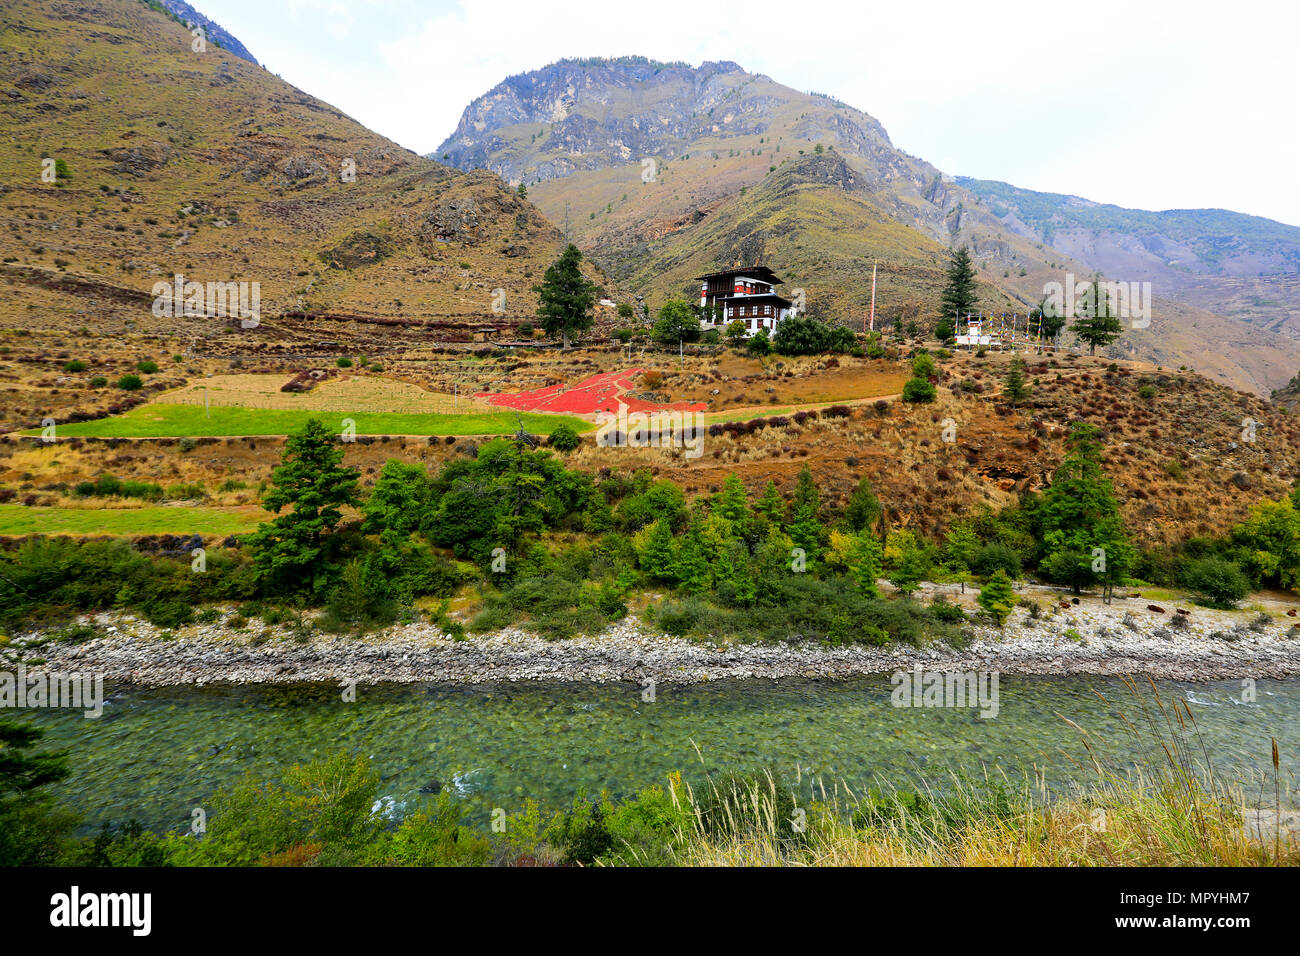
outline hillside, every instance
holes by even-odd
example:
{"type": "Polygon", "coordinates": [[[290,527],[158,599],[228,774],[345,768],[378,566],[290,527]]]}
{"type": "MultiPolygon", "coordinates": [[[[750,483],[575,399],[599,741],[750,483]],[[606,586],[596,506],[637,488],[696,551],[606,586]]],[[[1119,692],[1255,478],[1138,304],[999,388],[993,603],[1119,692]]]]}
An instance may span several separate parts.
{"type": "MultiPolygon", "coordinates": [[[[958,178],[958,182],[985,201],[991,213],[1021,235],[1051,245],[1108,274],[1151,282],[1178,300],[1240,320],[1258,330],[1300,340],[1300,228],[1258,217],[1217,209],[1151,211],[1128,209],[1065,195],[1035,192],[993,181],[958,178]]],[[[1292,346],[1292,354],[1300,354],[1300,346],[1292,346]]]]}
{"type": "MultiPolygon", "coordinates": [[[[929,164],[896,148],[875,118],[827,96],[801,93],[731,63],[667,64],[638,58],[565,60],[506,80],[468,106],[456,130],[433,156],[463,169],[487,169],[524,186],[539,208],[629,287],[655,301],[696,292],[689,276],[760,255],[827,315],[857,326],[869,304],[871,264],[881,265],[876,310],[882,320],[933,320],[940,273],[948,247],[967,244],[978,266],[984,308],[1021,311],[1040,302],[1044,285],[1068,272],[1087,277],[1100,267],[1115,279],[1131,276],[1093,264],[1088,249],[1056,246],[1006,215],[1006,211],[929,164]]],[[[1156,288],[1151,330],[1125,336],[1108,354],[1197,368],[1230,386],[1264,393],[1288,380],[1298,357],[1290,339],[1217,310],[1216,298],[1166,295],[1163,283],[1156,288]]]]}
{"type": "Polygon", "coordinates": [[[91,10],[76,2],[20,0],[0,10],[0,87],[8,91],[0,156],[0,254],[5,294],[0,301],[0,327],[84,331],[115,344],[129,334],[176,334],[215,352],[266,347],[308,353],[356,340],[373,350],[401,335],[463,340],[485,323],[506,326],[532,316],[536,303],[531,288],[558,252],[562,238],[537,210],[489,172],[466,173],[426,160],[371,132],[330,106],[212,43],[195,53],[190,32],[169,13],[136,0],[102,0],[91,10]],[[259,282],[262,316],[256,329],[223,319],[154,317],[152,286],[179,273],[196,282],[259,282]],[[504,311],[493,311],[495,289],[504,289],[504,311]]]}

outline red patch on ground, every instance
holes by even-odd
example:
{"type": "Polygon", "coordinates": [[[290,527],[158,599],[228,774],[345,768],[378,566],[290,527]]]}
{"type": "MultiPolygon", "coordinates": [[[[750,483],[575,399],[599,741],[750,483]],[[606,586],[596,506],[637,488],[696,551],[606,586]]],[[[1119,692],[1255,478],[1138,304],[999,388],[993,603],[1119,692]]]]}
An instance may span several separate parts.
{"type": "Polygon", "coordinates": [[[708,405],[703,402],[686,402],[659,404],[626,395],[634,386],[633,378],[644,370],[637,368],[595,375],[574,385],[559,384],[534,390],[515,393],[478,393],[475,397],[485,399],[490,404],[529,412],[592,415],[602,412],[617,413],[620,404],[625,405],[629,412],[665,410],[690,411],[704,411],[708,405]]]}

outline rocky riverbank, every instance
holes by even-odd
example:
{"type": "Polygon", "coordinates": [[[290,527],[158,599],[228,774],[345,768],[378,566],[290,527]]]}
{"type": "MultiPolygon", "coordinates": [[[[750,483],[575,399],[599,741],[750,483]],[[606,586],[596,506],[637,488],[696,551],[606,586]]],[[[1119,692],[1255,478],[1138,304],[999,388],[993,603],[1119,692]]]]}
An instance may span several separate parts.
{"type": "Polygon", "coordinates": [[[1119,601],[1113,607],[1096,604],[1053,608],[1036,618],[1019,608],[1003,630],[972,623],[972,642],[961,650],[944,646],[830,647],[808,644],[766,644],[678,639],[656,633],[630,618],[595,636],[548,642],[517,628],[455,641],[427,622],[397,626],[363,637],[317,635],[308,640],[295,640],[285,628],[231,629],[223,625],[189,626],[172,634],[129,616],[100,615],[87,619],[103,636],[77,643],[46,640],[39,633],[16,637],[7,654],[54,671],[102,674],[106,680],[148,685],[231,683],[348,682],[461,682],[552,680],[687,683],[720,679],[805,677],[835,678],[915,667],[939,670],[977,670],[1040,675],[1140,675],[1181,680],[1300,677],[1300,631],[1287,616],[1196,609],[1187,614],[1148,610],[1145,602],[1119,601]]]}

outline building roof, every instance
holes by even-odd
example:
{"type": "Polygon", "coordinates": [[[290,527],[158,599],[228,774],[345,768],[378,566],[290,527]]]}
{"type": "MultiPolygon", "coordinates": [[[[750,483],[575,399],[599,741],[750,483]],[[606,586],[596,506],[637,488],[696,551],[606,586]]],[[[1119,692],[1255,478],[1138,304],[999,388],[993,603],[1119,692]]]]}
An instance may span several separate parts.
{"type": "Polygon", "coordinates": [[[735,268],[695,277],[695,281],[705,281],[718,278],[740,276],[748,277],[772,284],[783,284],[783,280],[778,279],[769,268],[762,266],[735,268]]]}

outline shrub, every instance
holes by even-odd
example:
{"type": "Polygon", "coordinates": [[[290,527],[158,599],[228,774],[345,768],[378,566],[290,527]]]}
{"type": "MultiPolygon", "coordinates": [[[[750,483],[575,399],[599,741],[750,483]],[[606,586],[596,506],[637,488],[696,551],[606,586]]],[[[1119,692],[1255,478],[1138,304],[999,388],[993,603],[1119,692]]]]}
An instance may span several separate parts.
{"type": "Polygon", "coordinates": [[[1199,603],[1212,607],[1225,609],[1235,607],[1250,591],[1250,583],[1246,575],[1235,562],[1220,557],[1207,557],[1189,562],[1184,571],[1183,578],[1184,585],[1196,596],[1199,603]]]}
{"type": "Polygon", "coordinates": [[[560,452],[569,452],[579,448],[581,440],[576,430],[571,425],[562,422],[556,425],[548,437],[549,444],[560,452]]]}
{"type": "Polygon", "coordinates": [[[991,542],[977,549],[971,559],[971,569],[982,578],[987,579],[1000,570],[1013,580],[1020,576],[1022,568],[1020,556],[1014,549],[1002,542],[991,542]]]}
{"type": "Polygon", "coordinates": [[[138,375],[132,374],[126,374],[119,378],[115,386],[122,390],[131,391],[138,390],[143,387],[143,381],[138,375]]]}
{"type": "Polygon", "coordinates": [[[352,367],[353,363],[351,359],[347,357],[341,357],[336,360],[336,366],[340,368],[348,368],[352,367]]]}
{"type": "Polygon", "coordinates": [[[136,364],[136,370],[145,374],[152,374],[158,372],[158,365],[153,360],[142,360],[136,364]]]}
{"type": "Polygon", "coordinates": [[[904,400],[913,403],[929,403],[934,401],[936,394],[935,386],[926,379],[912,378],[905,383],[902,395],[904,400]]]}
{"type": "Polygon", "coordinates": [[[63,370],[70,373],[75,373],[84,371],[88,366],[84,361],[78,360],[71,360],[63,365],[63,370]]]}
{"type": "Polygon", "coordinates": [[[1004,625],[1016,603],[1016,598],[1011,581],[1003,570],[997,570],[981,590],[977,599],[979,606],[996,621],[999,627],[1004,625]]]}
{"type": "Polygon", "coordinates": [[[92,377],[87,384],[91,388],[102,388],[107,386],[108,380],[105,376],[100,375],[92,377]]]}

